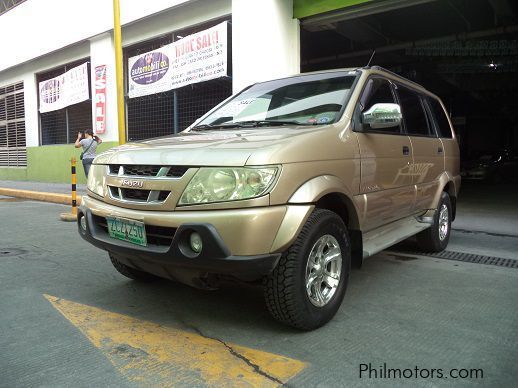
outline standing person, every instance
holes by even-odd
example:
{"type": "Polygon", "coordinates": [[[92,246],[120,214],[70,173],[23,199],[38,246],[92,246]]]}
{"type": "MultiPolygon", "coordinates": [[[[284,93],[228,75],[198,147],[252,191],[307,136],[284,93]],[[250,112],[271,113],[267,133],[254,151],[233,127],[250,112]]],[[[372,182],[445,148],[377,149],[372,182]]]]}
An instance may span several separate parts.
{"type": "Polygon", "coordinates": [[[86,177],[88,177],[88,173],[91,165],[96,155],[96,151],[97,145],[102,143],[102,139],[95,135],[94,136],[92,129],[85,129],[84,134],[81,132],[78,133],[78,137],[75,143],[75,147],[78,148],[83,147],[83,152],[81,153],[81,157],[86,177]]]}

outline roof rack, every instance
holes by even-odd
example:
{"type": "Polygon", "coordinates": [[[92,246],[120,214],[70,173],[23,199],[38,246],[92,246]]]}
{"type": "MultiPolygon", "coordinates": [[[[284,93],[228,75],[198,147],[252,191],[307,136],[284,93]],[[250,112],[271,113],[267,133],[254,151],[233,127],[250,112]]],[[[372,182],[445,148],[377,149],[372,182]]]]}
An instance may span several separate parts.
{"type": "Polygon", "coordinates": [[[411,83],[419,87],[419,88],[427,90],[426,88],[416,82],[411,80],[391,71],[380,66],[374,65],[376,66],[364,67],[364,69],[370,69],[377,70],[381,71],[386,72],[396,77],[406,81],[407,82],[411,83]]]}

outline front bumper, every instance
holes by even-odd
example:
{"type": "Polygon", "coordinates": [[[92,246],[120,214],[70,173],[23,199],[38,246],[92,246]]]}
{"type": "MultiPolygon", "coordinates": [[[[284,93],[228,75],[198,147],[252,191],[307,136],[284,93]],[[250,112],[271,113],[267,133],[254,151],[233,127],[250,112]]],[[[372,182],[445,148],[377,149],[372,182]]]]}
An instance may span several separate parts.
{"type": "Polygon", "coordinates": [[[298,217],[294,217],[294,210],[289,211],[290,206],[276,206],[260,208],[201,211],[158,212],[122,209],[84,195],[83,202],[78,213],[78,220],[84,216],[86,220],[86,232],[78,225],[79,234],[86,240],[95,246],[117,255],[118,260],[131,267],[167,278],[177,278],[176,271],[188,271],[209,274],[228,275],[247,281],[257,279],[271,272],[276,266],[281,254],[281,250],[272,250],[272,247],[283,246],[290,243],[295,237],[299,228],[294,226],[294,222],[302,225],[306,215],[312,210],[310,206],[296,207],[298,217]],[[107,215],[138,220],[153,228],[159,228],[162,235],[167,232],[171,236],[169,241],[152,244],[144,247],[111,238],[102,222],[107,215]],[[201,235],[203,242],[203,250],[196,255],[188,246],[189,234],[194,231],[201,235]],[[283,242],[278,241],[281,234],[283,242]]]}

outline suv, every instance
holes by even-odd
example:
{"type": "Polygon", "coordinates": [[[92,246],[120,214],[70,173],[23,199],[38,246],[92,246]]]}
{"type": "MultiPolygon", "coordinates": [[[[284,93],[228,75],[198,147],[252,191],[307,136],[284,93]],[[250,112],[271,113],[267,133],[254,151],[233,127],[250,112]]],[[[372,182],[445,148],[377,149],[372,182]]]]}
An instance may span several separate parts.
{"type": "Polygon", "coordinates": [[[254,84],[221,103],[179,134],[120,146],[99,155],[94,161],[88,179],[88,195],[83,197],[78,214],[78,230],[82,237],[94,245],[107,251],[114,266],[120,273],[132,279],[146,280],[156,276],[179,281],[199,288],[212,289],[223,279],[262,283],[268,309],[277,320],[300,329],[309,330],[322,326],[335,315],[344,297],[352,264],[360,267],[363,259],[415,234],[421,250],[440,252],[448,243],[460,184],[458,144],[444,107],[439,98],[419,85],[378,67],[310,73],[254,84]]]}

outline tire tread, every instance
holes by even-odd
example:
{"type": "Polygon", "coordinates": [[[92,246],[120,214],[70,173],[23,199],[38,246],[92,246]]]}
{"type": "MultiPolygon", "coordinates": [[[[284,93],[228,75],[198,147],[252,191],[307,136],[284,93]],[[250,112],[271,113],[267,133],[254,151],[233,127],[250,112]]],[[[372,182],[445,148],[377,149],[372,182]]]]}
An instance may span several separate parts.
{"type": "MultiPolygon", "coordinates": [[[[290,326],[303,330],[310,330],[316,328],[312,325],[308,325],[303,316],[299,305],[297,301],[296,279],[298,266],[299,254],[312,229],[320,222],[322,218],[331,216],[336,217],[336,214],[326,209],[315,209],[306,222],[294,243],[283,253],[277,266],[270,276],[265,277],[263,284],[265,301],[270,314],[277,320],[290,326]]],[[[346,229],[344,224],[345,238],[347,246],[349,246],[349,242],[346,229]]]]}

